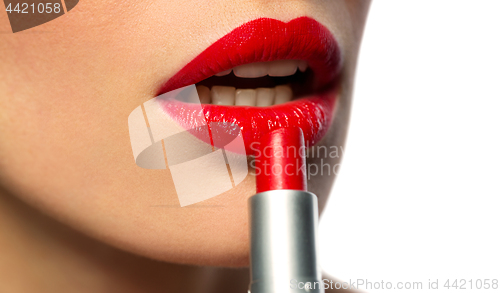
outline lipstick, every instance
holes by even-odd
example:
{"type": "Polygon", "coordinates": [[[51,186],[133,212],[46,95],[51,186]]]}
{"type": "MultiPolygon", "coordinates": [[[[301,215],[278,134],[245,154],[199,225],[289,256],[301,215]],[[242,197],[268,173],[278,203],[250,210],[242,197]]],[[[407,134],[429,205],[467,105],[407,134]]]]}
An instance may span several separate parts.
{"type": "Polygon", "coordinates": [[[321,273],[317,259],[317,245],[318,207],[316,195],[307,191],[306,178],[304,137],[301,129],[296,127],[277,129],[263,136],[256,157],[256,172],[257,194],[249,198],[250,232],[250,279],[249,292],[254,293],[289,292],[324,292],[321,280],[321,273]]]}

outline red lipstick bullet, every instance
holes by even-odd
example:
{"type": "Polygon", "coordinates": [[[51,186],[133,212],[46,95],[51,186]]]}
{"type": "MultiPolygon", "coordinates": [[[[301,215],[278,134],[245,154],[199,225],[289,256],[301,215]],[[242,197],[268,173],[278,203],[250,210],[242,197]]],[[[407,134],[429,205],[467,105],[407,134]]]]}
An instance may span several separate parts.
{"type": "Polygon", "coordinates": [[[249,198],[250,232],[250,281],[249,292],[254,293],[299,292],[310,292],[323,293],[324,289],[319,266],[316,255],[317,249],[317,235],[318,213],[317,197],[306,190],[305,148],[303,134],[300,128],[283,128],[270,132],[262,137],[259,151],[256,155],[256,172],[257,194],[249,198]]]}
{"type": "Polygon", "coordinates": [[[283,189],[307,191],[305,150],[303,133],[301,129],[296,127],[290,128],[282,128],[271,132],[265,135],[261,139],[259,152],[256,161],[256,183],[257,193],[273,190],[281,190],[283,189]]]}

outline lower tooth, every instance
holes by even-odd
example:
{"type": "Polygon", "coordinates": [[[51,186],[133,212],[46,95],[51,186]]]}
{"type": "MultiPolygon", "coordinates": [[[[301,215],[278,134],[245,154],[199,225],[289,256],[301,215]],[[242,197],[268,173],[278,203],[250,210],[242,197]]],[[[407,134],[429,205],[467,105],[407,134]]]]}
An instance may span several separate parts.
{"type": "Polygon", "coordinates": [[[235,87],[221,86],[212,86],[211,90],[207,87],[201,85],[196,87],[201,104],[209,104],[229,106],[233,105],[240,106],[250,106],[265,107],[282,104],[291,101],[293,97],[293,92],[290,85],[280,85],[273,88],[241,89],[236,89],[235,87]]]}
{"type": "Polygon", "coordinates": [[[199,100],[201,104],[210,104],[211,100],[210,94],[211,95],[210,90],[208,87],[200,85],[201,86],[196,86],[197,92],[198,92],[199,100]]]}
{"type": "Polygon", "coordinates": [[[234,105],[235,99],[235,93],[236,89],[234,87],[218,86],[213,86],[211,90],[211,94],[212,104],[217,105],[234,105]]]}
{"type": "Polygon", "coordinates": [[[270,106],[274,103],[275,90],[271,88],[258,88],[256,91],[256,106],[261,107],[265,107],[270,106]]]}
{"type": "Polygon", "coordinates": [[[274,104],[276,105],[285,103],[291,101],[293,94],[291,87],[288,85],[279,85],[281,86],[276,86],[275,91],[276,92],[275,96],[275,100],[274,104]]]}
{"type": "Polygon", "coordinates": [[[238,89],[237,91],[236,89],[235,100],[235,105],[240,106],[255,106],[256,104],[256,90],[250,89],[238,89]]]}

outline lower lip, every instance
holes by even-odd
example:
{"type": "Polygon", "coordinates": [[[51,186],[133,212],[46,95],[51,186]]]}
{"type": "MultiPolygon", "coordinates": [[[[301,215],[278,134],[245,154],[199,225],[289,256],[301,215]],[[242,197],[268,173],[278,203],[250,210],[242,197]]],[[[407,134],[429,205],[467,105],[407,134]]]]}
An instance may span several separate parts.
{"type": "Polygon", "coordinates": [[[315,96],[306,97],[283,104],[267,107],[235,106],[226,106],[207,104],[202,104],[203,115],[199,115],[199,105],[181,102],[175,103],[165,103],[162,108],[169,116],[173,118],[182,126],[187,129],[192,129],[213,123],[228,123],[238,125],[241,131],[247,155],[253,155],[258,147],[256,144],[260,142],[261,137],[265,134],[278,129],[286,127],[298,127],[303,130],[305,144],[309,147],[315,145],[326,133],[332,120],[338,92],[336,89],[332,91],[315,96]]]}

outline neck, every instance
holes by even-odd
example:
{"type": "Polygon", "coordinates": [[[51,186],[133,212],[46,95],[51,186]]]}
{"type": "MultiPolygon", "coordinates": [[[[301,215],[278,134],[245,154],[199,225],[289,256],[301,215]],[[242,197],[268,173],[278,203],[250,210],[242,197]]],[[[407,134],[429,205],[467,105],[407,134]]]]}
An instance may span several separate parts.
{"type": "Polygon", "coordinates": [[[116,249],[84,235],[39,212],[15,197],[0,189],[0,245],[2,252],[0,256],[0,291],[11,292],[160,292],[222,292],[227,291],[246,292],[248,288],[248,270],[199,267],[164,263],[135,255],[116,249]]]}

